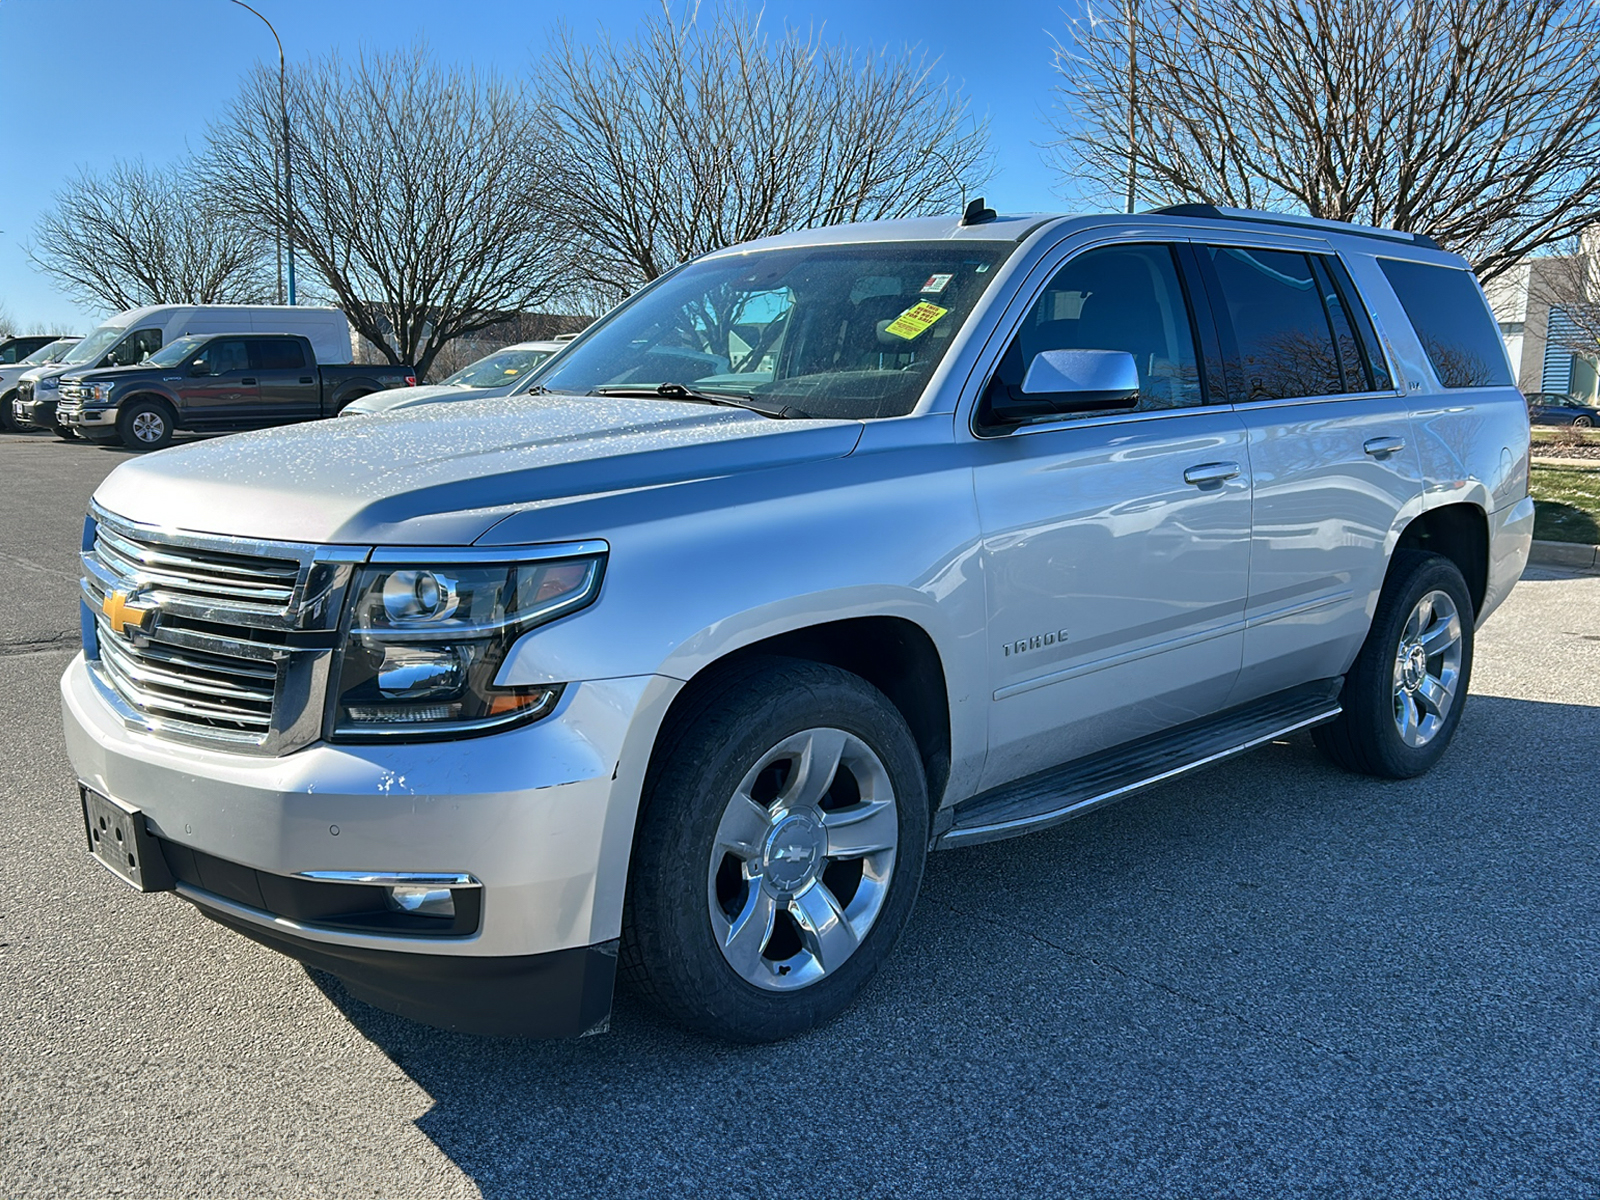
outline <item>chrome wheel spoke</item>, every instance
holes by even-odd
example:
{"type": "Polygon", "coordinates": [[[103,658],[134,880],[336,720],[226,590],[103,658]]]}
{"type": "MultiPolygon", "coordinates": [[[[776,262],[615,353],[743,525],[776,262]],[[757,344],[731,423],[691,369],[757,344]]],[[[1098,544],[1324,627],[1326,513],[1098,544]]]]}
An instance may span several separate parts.
{"type": "Polygon", "coordinates": [[[1452,697],[1451,689],[1438,679],[1428,677],[1415,692],[1417,703],[1425,712],[1441,719],[1448,714],[1452,697]]]}
{"type": "Polygon", "coordinates": [[[1409,692],[1402,692],[1397,698],[1397,721],[1402,739],[1409,745],[1418,744],[1420,738],[1418,706],[1409,692]]]}
{"type": "Polygon", "coordinates": [[[896,807],[888,801],[858,803],[841,809],[823,811],[822,819],[827,835],[827,855],[831,858],[860,858],[876,852],[894,848],[898,839],[898,819],[896,807]]]}
{"type": "Polygon", "coordinates": [[[731,853],[743,862],[760,856],[763,841],[771,828],[772,820],[770,811],[747,795],[740,794],[734,798],[723,815],[715,835],[714,848],[720,853],[731,853]]]}
{"type": "Polygon", "coordinates": [[[762,965],[762,954],[771,938],[777,909],[776,900],[754,880],[750,886],[745,906],[731,923],[727,933],[722,939],[722,950],[731,966],[742,976],[753,981],[759,979],[764,972],[762,965]]]}
{"type": "Polygon", "coordinates": [[[1461,635],[1459,616],[1453,613],[1447,617],[1434,622],[1422,635],[1419,640],[1425,651],[1430,658],[1440,655],[1459,642],[1461,635]]]}
{"type": "Polygon", "coordinates": [[[806,735],[804,744],[796,758],[795,769],[781,796],[782,807],[816,806],[832,786],[844,752],[848,735],[839,730],[829,729],[814,729],[806,735]]]}
{"type": "Polygon", "coordinates": [[[855,949],[859,940],[830,890],[819,880],[789,901],[788,909],[800,927],[802,940],[806,947],[815,957],[824,972],[836,969],[855,949]]]}

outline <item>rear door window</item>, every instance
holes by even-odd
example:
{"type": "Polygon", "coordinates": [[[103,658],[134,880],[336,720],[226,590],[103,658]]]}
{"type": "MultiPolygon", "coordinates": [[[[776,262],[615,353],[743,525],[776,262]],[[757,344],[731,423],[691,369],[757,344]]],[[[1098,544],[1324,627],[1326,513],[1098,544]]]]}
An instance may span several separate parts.
{"type": "Polygon", "coordinates": [[[304,368],[306,364],[303,349],[299,342],[290,338],[267,338],[253,340],[250,344],[251,370],[291,370],[304,368]]]}
{"type": "Polygon", "coordinates": [[[1310,257],[1303,253],[1252,248],[1208,246],[1204,249],[1220,294],[1222,315],[1231,326],[1235,345],[1226,365],[1231,391],[1236,402],[1337,395],[1348,391],[1331,318],[1310,257]]]}
{"type": "Polygon", "coordinates": [[[1467,270],[1403,260],[1381,258],[1377,260],[1401,304],[1443,387],[1511,386],[1512,381],[1503,343],[1475,277],[1467,270]]]}

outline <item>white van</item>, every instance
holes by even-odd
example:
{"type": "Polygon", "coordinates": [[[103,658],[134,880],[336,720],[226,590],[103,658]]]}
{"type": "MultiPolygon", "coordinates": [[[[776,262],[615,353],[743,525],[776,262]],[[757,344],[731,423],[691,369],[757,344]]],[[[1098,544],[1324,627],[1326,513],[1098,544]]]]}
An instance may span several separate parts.
{"type": "Polygon", "coordinates": [[[61,376],[75,369],[135,365],[174,339],[190,334],[249,333],[294,334],[309,339],[320,364],[348,364],[353,360],[351,329],[343,313],[336,308],[269,305],[160,305],[131,309],[112,317],[81,340],[62,360],[30,381],[23,382],[13,403],[13,417],[21,428],[55,429],[65,437],[73,434],[56,425],[55,412],[61,376]]]}

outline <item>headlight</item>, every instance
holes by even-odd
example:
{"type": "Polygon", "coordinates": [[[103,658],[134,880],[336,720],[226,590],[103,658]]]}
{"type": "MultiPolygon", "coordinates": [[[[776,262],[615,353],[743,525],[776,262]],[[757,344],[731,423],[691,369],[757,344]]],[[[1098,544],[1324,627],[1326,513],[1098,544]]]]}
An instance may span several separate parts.
{"type": "Polygon", "coordinates": [[[38,390],[57,390],[60,386],[60,378],[52,376],[43,378],[39,380],[36,386],[38,390]]]}
{"type": "Polygon", "coordinates": [[[115,384],[111,383],[98,383],[88,388],[86,398],[98,402],[106,402],[110,400],[115,384]]]}
{"type": "Polygon", "coordinates": [[[604,566],[603,554],[548,562],[515,564],[367,566],[357,577],[348,614],[347,633],[336,669],[338,695],[332,736],[339,740],[454,736],[500,729],[548,715],[559,699],[563,686],[497,688],[493,683],[510,646],[526,631],[589,605],[597,597],[604,566]]]}

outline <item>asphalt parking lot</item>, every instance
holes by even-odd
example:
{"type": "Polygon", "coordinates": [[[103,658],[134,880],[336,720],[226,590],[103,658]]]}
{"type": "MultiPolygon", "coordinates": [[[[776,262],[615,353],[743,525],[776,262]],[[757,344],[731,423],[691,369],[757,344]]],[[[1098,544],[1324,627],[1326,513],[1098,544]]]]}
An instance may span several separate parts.
{"type": "Polygon", "coordinates": [[[733,1048],[683,1035],[620,996],[610,1035],[564,1044],[475,1039],[416,1026],[350,1000],[337,985],[218,927],[172,896],[135,896],[86,858],[72,775],[61,748],[55,682],[76,644],[75,549],[87,497],[124,452],[0,434],[0,605],[0,1194],[392,1196],[1600,1196],[1600,788],[1600,579],[1535,570],[1480,635],[1473,697],[1454,748],[1433,775],[1397,786],[1338,774],[1301,735],[1043,835],[935,856],[903,945],[857,1006],[833,1026],[782,1046],[733,1048]]]}

